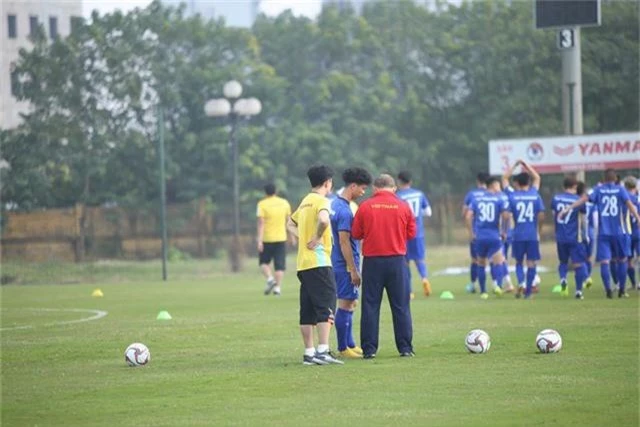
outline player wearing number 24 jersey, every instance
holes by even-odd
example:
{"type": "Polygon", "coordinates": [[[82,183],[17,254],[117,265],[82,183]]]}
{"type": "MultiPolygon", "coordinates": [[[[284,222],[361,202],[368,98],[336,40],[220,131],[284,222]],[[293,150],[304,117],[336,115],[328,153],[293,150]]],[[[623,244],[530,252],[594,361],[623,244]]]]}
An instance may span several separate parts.
{"type": "Polygon", "coordinates": [[[595,187],[590,195],[582,198],[563,210],[560,215],[564,217],[570,210],[582,205],[588,201],[592,202],[598,213],[598,239],[596,253],[596,261],[600,262],[601,275],[605,289],[607,298],[612,298],[611,281],[611,272],[609,266],[610,261],[615,258],[618,262],[615,272],[619,286],[619,297],[626,296],[625,289],[627,270],[626,260],[629,255],[630,230],[625,217],[625,209],[638,220],[640,216],[628,193],[624,187],[616,183],[616,172],[609,168],[605,173],[604,181],[602,185],[595,187]]]}

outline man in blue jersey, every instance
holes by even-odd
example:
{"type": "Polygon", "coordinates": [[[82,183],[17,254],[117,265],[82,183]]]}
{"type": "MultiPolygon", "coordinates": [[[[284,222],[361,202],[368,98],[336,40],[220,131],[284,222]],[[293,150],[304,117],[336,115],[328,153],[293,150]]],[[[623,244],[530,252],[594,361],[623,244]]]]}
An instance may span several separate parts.
{"type": "MultiPolygon", "coordinates": [[[[630,215],[631,230],[630,255],[627,272],[629,277],[632,289],[640,289],[637,282],[636,269],[640,260],[640,227],[635,217],[630,215]]],[[[624,185],[632,201],[636,207],[636,209],[640,211],[640,198],[638,197],[637,178],[630,176],[624,179],[624,185]]]]}
{"type": "MultiPolygon", "coordinates": [[[[407,242],[407,253],[405,257],[407,261],[407,270],[409,286],[411,290],[411,272],[410,264],[413,260],[422,280],[424,295],[428,297],[431,293],[431,286],[428,277],[428,273],[425,258],[425,235],[424,230],[423,217],[431,217],[432,211],[429,201],[423,192],[412,187],[412,174],[408,171],[403,171],[398,174],[398,188],[395,194],[409,204],[416,222],[417,232],[417,236],[407,242]]],[[[410,290],[410,298],[414,299],[414,293],[410,290]]]]}
{"type": "MultiPolygon", "coordinates": [[[[503,248],[503,239],[506,233],[506,222],[510,219],[508,198],[501,192],[500,179],[496,177],[491,177],[486,181],[487,189],[482,195],[475,197],[465,215],[465,220],[471,241],[475,243],[478,279],[482,299],[488,299],[488,294],[486,290],[486,275],[485,268],[489,258],[491,261],[491,275],[496,283],[501,283],[504,273],[502,265],[504,261],[503,248]]],[[[493,291],[500,290],[496,286],[493,291]]]]}
{"type": "Polygon", "coordinates": [[[512,249],[513,255],[516,261],[516,274],[518,281],[518,289],[516,297],[520,297],[524,293],[524,298],[529,298],[532,292],[537,273],[537,263],[540,259],[539,233],[544,217],[544,205],[538,191],[540,183],[540,177],[532,166],[520,159],[517,163],[522,167],[523,171],[514,177],[518,188],[508,194],[509,200],[509,207],[513,217],[514,225],[514,233],[512,249]],[[526,276],[525,278],[524,265],[525,257],[527,266],[526,276]]]}
{"type": "Polygon", "coordinates": [[[587,251],[584,242],[586,238],[586,232],[583,228],[584,224],[583,217],[586,210],[584,206],[580,211],[571,211],[562,218],[558,217],[562,211],[581,197],[577,194],[578,182],[574,176],[565,177],[563,182],[564,192],[554,195],[550,206],[554,216],[555,234],[559,264],[558,271],[560,277],[561,291],[562,296],[568,296],[567,277],[570,259],[575,273],[576,292],[575,299],[583,299],[582,288],[587,276],[586,262],[587,258],[587,251]]]}
{"type": "MultiPolygon", "coordinates": [[[[468,212],[471,207],[473,200],[478,197],[483,195],[486,191],[486,183],[490,176],[485,172],[479,172],[476,177],[476,188],[467,193],[464,199],[462,210],[462,217],[466,218],[468,212]]],[[[474,239],[469,242],[471,260],[470,269],[470,282],[467,286],[467,292],[475,292],[475,287],[478,276],[478,269],[476,245],[474,239]]]]}
{"type": "Polygon", "coordinates": [[[358,290],[361,284],[360,269],[360,259],[358,242],[351,237],[351,227],[354,216],[351,205],[357,199],[363,195],[372,181],[372,177],[365,169],[354,167],[345,170],[342,175],[345,186],[339,194],[332,202],[330,216],[333,239],[331,258],[337,289],[338,306],[335,318],[335,324],[339,354],[345,358],[361,358],[362,350],[355,343],[352,330],[353,322],[353,316],[358,296],[358,290]]]}
{"type": "MultiPolygon", "coordinates": [[[[620,298],[629,296],[625,291],[625,285],[627,273],[627,260],[630,252],[629,241],[629,230],[626,223],[624,206],[640,223],[640,217],[637,210],[624,187],[616,183],[617,175],[613,169],[607,169],[604,176],[604,183],[594,188],[588,200],[592,202],[598,211],[598,237],[596,255],[596,261],[600,263],[600,270],[607,298],[613,298],[613,292],[611,288],[611,270],[609,264],[612,259],[617,260],[617,267],[615,273],[617,277],[619,287],[618,294],[620,298]]],[[[586,203],[588,199],[584,197],[565,208],[561,214],[561,218],[570,211],[586,203]]]]}
{"type": "MultiPolygon", "coordinates": [[[[585,238],[583,244],[585,247],[587,257],[585,263],[587,274],[584,284],[585,288],[590,288],[593,282],[591,277],[596,237],[597,212],[594,206],[590,201],[585,204],[585,213],[581,218],[584,230],[586,230],[585,238]]],[[[585,183],[579,181],[577,187],[577,195],[581,198],[587,193],[587,189],[585,183]]]]}

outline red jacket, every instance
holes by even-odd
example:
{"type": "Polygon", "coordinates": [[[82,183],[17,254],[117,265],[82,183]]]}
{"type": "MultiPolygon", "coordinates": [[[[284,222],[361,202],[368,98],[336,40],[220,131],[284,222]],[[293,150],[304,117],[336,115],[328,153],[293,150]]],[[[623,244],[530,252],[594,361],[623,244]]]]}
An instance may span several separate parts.
{"type": "Polygon", "coordinates": [[[356,213],[352,226],[351,234],[354,239],[363,239],[362,251],[364,257],[379,256],[394,256],[406,254],[406,242],[416,236],[416,223],[410,208],[408,204],[393,193],[388,191],[378,191],[372,197],[361,204],[356,213]]]}

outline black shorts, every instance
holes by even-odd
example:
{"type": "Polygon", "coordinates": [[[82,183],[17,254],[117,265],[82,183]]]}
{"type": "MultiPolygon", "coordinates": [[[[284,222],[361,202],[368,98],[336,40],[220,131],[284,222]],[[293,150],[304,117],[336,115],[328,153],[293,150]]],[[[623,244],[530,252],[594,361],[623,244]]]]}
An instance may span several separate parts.
{"type": "Polygon", "coordinates": [[[315,325],[318,323],[328,322],[333,323],[336,306],[336,285],[332,267],[318,267],[306,270],[298,271],[297,275],[301,283],[300,292],[300,325],[315,325]]]}
{"type": "Polygon", "coordinates": [[[284,271],[286,268],[286,242],[267,242],[263,244],[263,251],[259,255],[259,265],[265,264],[269,264],[273,258],[274,264],[274,269],[277,271],[284,271]]]}

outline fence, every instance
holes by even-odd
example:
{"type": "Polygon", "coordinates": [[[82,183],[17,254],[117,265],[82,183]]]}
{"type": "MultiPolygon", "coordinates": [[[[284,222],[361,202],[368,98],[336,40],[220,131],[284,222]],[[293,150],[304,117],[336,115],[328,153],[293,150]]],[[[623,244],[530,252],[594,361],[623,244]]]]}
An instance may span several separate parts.
{"type": "MultiPolygon", "coordinates": [[[[78,204],[74,207],[25,213],[9,212],[4,215],[1,243],[3,259],[41,262],[52,261],[78,262],[87,259],[142,259],[159,258],[161,253],[160,225],[158,211],[151,209],[124,209],[116,207],[89,207],[78,204]]],[[[231,231],[231,212],[213,210],[204,198],[190,203],[167,206],[167,223],[170,247],[178,249],[195,257],[213,257],[227,249],[231,231]]],[[[460,213],[462,196],[445,195],[432,201],[434,215],[426,221],[426,238],[429,245],[449,244],[462,244],[466,242],[467,234],[460,213]]],[[[251,214],[253,206],[245,206],[241,222],[242,237],[245,253],[255,254],[254,234],[255,224],[251,214]]]]}

